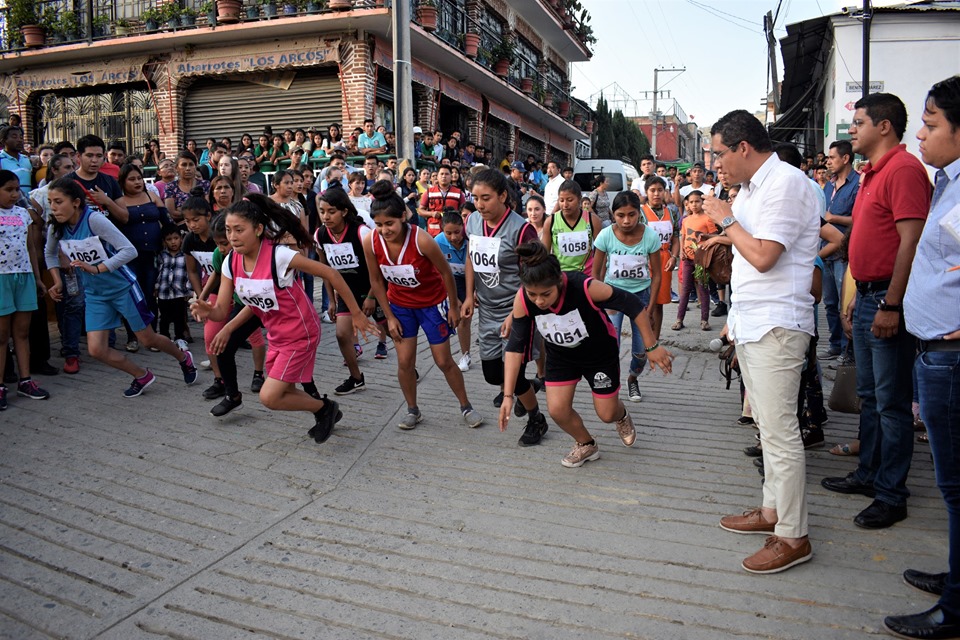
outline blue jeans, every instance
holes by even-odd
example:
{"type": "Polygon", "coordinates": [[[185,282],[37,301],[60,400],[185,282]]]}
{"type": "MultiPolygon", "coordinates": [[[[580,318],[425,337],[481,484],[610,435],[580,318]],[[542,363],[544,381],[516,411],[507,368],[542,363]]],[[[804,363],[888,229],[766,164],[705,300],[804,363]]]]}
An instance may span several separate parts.
{"type": "Polygon", "coordinates": [[[853,319],[853,341],[856,363],[857,393],[861,401],[860,426],[860,461],[855,477],[863,483],[874,483],[877,499],[894,506],[904,505],[909,495],[906,484],[913,451],[912,408],[912,375],[915,352],[915,339],[907,331],[901,315],[898,333],[893,338],[876,338],[870,330],[879,303],[886,291],[858,294],[853,319]]]}
{"type": "MultiPolygon", "coordinates": [[[[309,301],[313,304],[314,288],[314,276],[303,272],[302,277],[303,285],[309,301]]],[[[318,260],[318,253],[314,250],[310,250],[308,253],[308,258],[315,261],[318,260]]],[[[327,309],[326,297],[324,294],[324,304],[323,309],[327,309]]]]}
{"type": "Polygon", "coordinates": [[[934,460],[936,480],[947,508],[949,528],[949,573],[939,604],[950,616],[960,617],[960,352],[924,352],[917,356],[915,364],[918,384],[921,416],[926,426],[934,460]]]}
{"type": "MultiPolygon", "coordinates": [[[[645,347],[642,337],[636,324],[631,318],[632,334],[632,354],[629,367],[629,374],[633,376],[639,376],[643,371],[647,361],[645,347]]],[[[618,344],[620,338],[624,317],[623,312],[617,312],[609,317],[617,330],[618,334],[618,344]]],[[[635,294],[639,298],[645,307],[649,306],[650,293],[648,288],[635,294]]]]}
{"type": "Polygon", "coordinates": [[[79,356],[79,340],[82,330],[85,311],[85,298],[83,290],[82,279],[78,277],[78,293],[74,296],[68,295],[64,285],[62,301],[56,303],[56,310],[59,330],[61,335],[61,344],[64,357],[79,356]]]}
{"type": "Polygon", "coordinates": [[[842,353],[846,350],[848,341],[843,331],[840,319],[843,311],[840,307],[841,301],[841,291],[846,265],[847,264],[837,259],[823,261],[825,266],[822,281],[822,301],[825,309],[829,332],[829,349],[836,353],[842,353]]]}

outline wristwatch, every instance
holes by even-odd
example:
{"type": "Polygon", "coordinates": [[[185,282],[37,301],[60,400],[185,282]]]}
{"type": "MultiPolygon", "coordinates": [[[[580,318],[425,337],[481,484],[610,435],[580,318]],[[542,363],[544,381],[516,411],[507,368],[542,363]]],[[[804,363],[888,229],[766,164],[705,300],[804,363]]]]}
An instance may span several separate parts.
{"type": "Polygon", "coordinates": [[[878,305],[878,309],[881,311],[902,312],[902,304],[896,304],[888,303],[883,298],[878,305]]]}
{"type": "Polygon", "coordinates": [[[721,221],[720,225],[723,230],[725,230],[732,225],[737,222],[736,218],[732,216],[727,216],[721,221]]]}

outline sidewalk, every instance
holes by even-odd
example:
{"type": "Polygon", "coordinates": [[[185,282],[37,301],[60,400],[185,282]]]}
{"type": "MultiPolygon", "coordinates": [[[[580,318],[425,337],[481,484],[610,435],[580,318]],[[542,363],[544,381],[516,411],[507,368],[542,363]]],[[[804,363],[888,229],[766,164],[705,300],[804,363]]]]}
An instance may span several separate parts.
{"type": "MultiPolygon", "coordinates": [[[[675,349],[674,375],[644,374],[642,404],[627,403],[639,430],[635,447],[623,448],[612,425],[599,425],[583,383],[576,404],[600,444],[602,458],[575,470],[558,464],[572,441],[553,424],[540,447],[516,447],[525,420],[514,418],[507,433],[499,433],[491,400],[497,391],[484,383],[478,363],[465,375],[472,402],[488,420],[481,429],[468,429],[425,346],[419,354],[421,426],[407,433],[394,426],[406,408],[396,384],[394,352],[386,361],[374,361],[372,343],[361,361],[368,390],[340,399],[345,417],[327,443],[317,446],[306,434],[309,416],[269,412],[248,391],[242,407],[221,421],[211,417],[200,393],[213,379],[203,371],[198,385],[185,390],[177,365],[166,356],[144,352],[134,355],[160,378],[142,397],[127,401],[120,395],[129,379],[84,357],[81,374],[41,380],[54,397],[41,403],[13,396],[0,421],[0,638],[277,638],[639,638],[662,639],[782,638],[809,639],[881,637],[883,615],[924,610],[934,601],[900,581],[905,567],[941,572],[946,565],[946,520],[926,445],[917,445],[911,479],[910,518],[886,531],[860,531],[851,520],[869,499],[826,492],[818,483],[823,476],[849,473],[857,462],[818,450],[808,453],[808,483],[813,561],[775,576],[755,576],[742,571],[739,561],[760,547],[764,538],[726,533],[716,525],[721,516],[760,505],[760,476],[740,450],[753,442],[754,429],[735,426],[740,404],[736,387],[724,390],[715,353],[675,349]]],[[[329,393],[346,376],[330,325],[325,325],[317,365],[318,386],[329,393]]],[[[856,416],[832,413],[826,428],[828,444],[856,437],[856,416]]],[[[723,324],[711,317],[715,331],[663,332],[665,342],[703,348],[723,324]]],[[[241,389],[250,383],[249,352],[239,352],[241,389]]]]}

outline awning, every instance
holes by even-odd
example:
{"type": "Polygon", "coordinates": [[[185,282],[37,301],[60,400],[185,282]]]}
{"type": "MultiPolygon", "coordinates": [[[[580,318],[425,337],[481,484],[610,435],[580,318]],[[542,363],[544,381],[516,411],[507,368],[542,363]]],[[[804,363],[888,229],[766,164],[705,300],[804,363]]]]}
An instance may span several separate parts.
{"type": "Polygon", "coordinates": [[[488,100],[488,111],[489,115],[493,116],[515,127],[519,127],[521,124],[521,119],[519,115],[513,111],[500,105],[492,100],[488,100]]]}
{"type": "Polygon", "coordinates": [[[247,45],[217,48],[175,51],[171,55],[168,67],[171,77],[203,76],[263,71],[280,68],[287,69],[294,67],[307,66],[312,67],[326,62],[339,63],[339,40],[331,41],[319,38],[288,42],[274,51],[267,49],[256,55],[250,55],[247,45]]]}
{"type": "Polygon", "coordinates": [[[37,91],[49,91],[105,84],[122,84],[145,80],[140,69],[148,62],[148,57],[135,57],[111,62],[95,61],[88,65],[72,67],[73,71],[68,71],[64,68],[31,70],[29,73],[4,76],[0,80],[2,91],[5,95],[13,96],[17,90],[24,94],[37,91]]]}
{"type": "Polygon", "coordinates": [[[440,78],[440,91],[447,97],[477,112],[482,112],[482,96],[478,91],[461,83],[441,75],[440,78]]]}
{"type": "MultiPolygon", "coordinates": [[[[441,87],[440,75],[435,71],[431,69],[418,60],[414,60],[411,66],[411,75],[412,81],[424,86],[438,91],[441,87]]],[[[375,42],[373,58],[374,63],[379,65],[387,69],[393,70],[393,59],[390,45],[380,38],[376,38],[375,42]]]]}
{"type": "Polygon", "coordinates": [[[548,131],[537,124],[532,120],[521,115],[520,118],[520,131],[525,134],[536,139],[549,144],[550,142],[550,136],[548,131]]]}

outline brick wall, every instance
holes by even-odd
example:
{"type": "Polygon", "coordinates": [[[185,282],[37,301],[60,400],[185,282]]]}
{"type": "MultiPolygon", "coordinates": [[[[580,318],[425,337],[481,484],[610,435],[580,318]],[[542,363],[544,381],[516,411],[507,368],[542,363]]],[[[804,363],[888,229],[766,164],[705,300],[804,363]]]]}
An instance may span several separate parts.
{"type": "Polygon", "coordinates": [[[374,101],[375,79],[372,54],[373,41],[343,38],[340,45],[341,76],[344,93],[343,129],[346,133],[357,127],[362,127],[364,119],[374,117],[374,101]]]}
{"type": "Polygon", "coordinates": [[[436,97],[433,89],[418,84],[414,84],[414,125],[419,126],[425,131],[433,131],[436,127],[436,97]]]}

